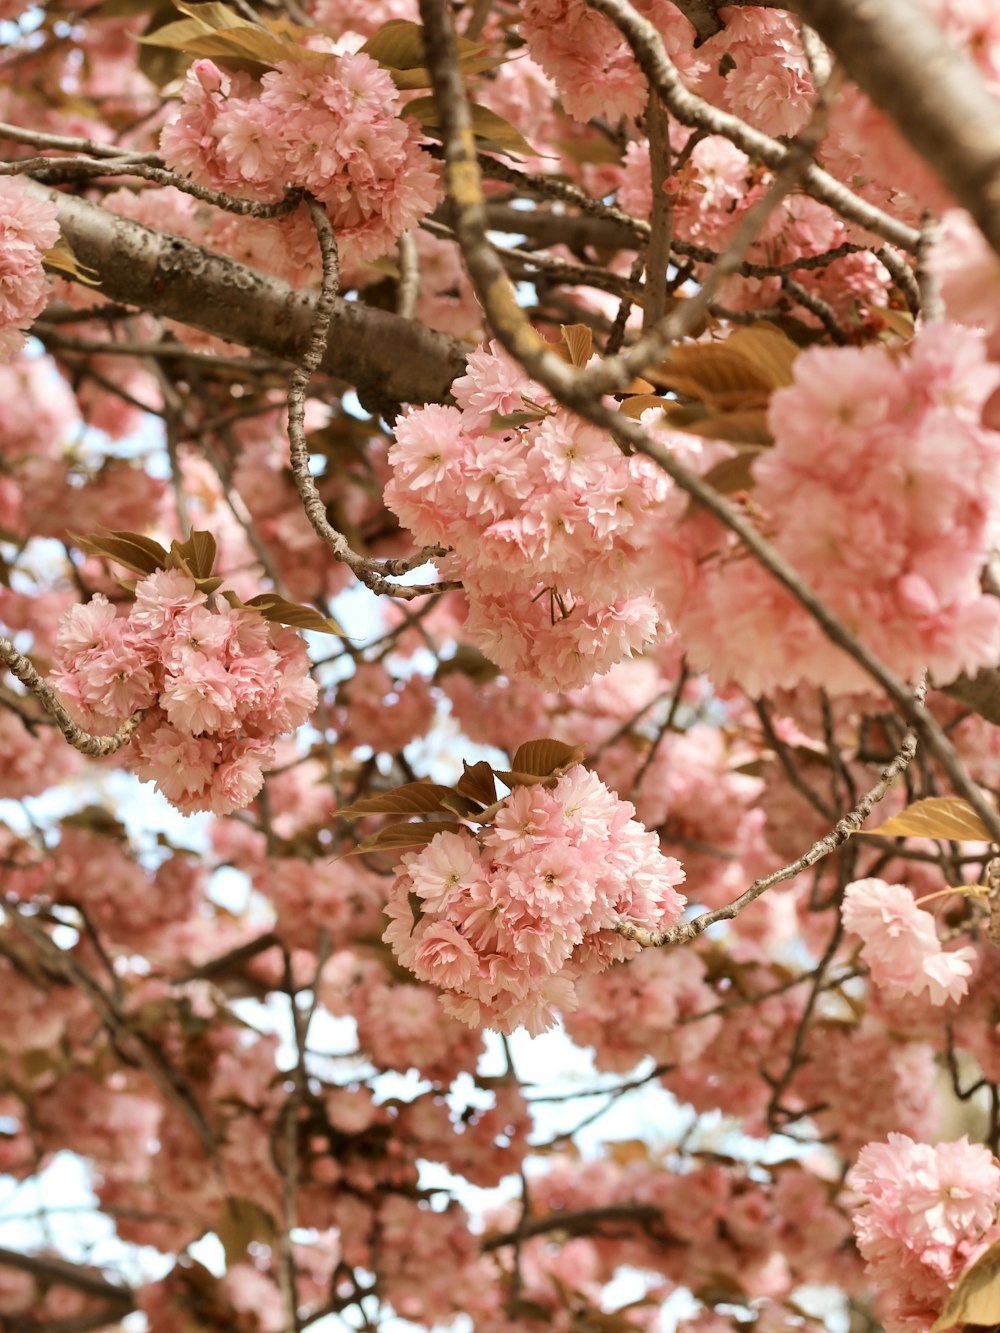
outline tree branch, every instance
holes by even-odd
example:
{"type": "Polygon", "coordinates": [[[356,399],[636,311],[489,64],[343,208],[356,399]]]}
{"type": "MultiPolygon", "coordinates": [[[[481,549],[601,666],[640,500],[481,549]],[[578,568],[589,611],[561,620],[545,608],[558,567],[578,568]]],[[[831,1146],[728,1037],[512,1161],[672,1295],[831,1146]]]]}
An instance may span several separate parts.
{"type": "MultiPolygon", "coordinates": [[[[99,205],[33,184],[35,192],[58,203],[60,230],[79,261],[98,271],[102,296],[179,322],[232,342],[297,364],[305,350],[315,318],[316,299],[275,277],[213,253],[186,240],[154,231],[138,223],[112,214],[99,205]]],[[[385,402],[425,403],[446,400],[452,380],[464,370],[464,355],[458,341],[398,315],[337,298],[332,307],[329,344],[320,368],[385,402]]]]}
{"type": "Polygon", "coordinates": [[[972,59],[950,43],[916,0],[792,0],[789,6],[823,37],[853,81],[894,120],[901,133],[975,219],[994,251],[1000,254],[1000,103],[989,93],[972,59]]]}
{"type": "Polygon", "coordinates": [[[135,1308],[135,1294],[131,1289],[111,1282],[96,1270],[77,1265],[54,1256],[28,1255],[0,1246],[0,1265],[26,1272],[48,1284],[64,1285],[115,1304],[115,1318],[135,1308]]]}

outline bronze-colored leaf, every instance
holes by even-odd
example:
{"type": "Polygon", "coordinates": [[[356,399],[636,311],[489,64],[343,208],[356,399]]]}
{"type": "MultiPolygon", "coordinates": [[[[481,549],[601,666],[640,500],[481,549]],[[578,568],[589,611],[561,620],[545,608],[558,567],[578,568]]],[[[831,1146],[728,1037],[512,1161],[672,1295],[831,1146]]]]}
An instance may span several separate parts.
{"type": "Polygon", "coordinates": [[[430,820],[425,822],[413,821],[390,825],[362,839],[357,846],[343,853],[339,859],[381,851],[399,851],[428,845],[439,832],[461,833],[464,826],[454,822],[439,820],[430,820]]]}
{"type": "MultiPolygon", "coordinates": [[[[424,65],[423,29],[419,23],[404,19],[390,19],[379,27],[359,50],[391,71],[416,71],[424,65]]],[[[482,43],[476,42],[459,35],[456,40],[460,68],[466,73],[472,72],[469,65],[483,57],[488,48],[482,43]]],[[[412,86],[430,86],[429,76],[425,83],[412,86]]],[[[489,67],[502,62],[492,59],[489,67]]]]}
{"type": "Polygon", "coordinates": [[[988,1326],[1000,1323],[1000,1240],[992,1244],[962,1275],[950,1295],[940,1316],[931,1327],[931,1333],[938,1333],[960,1323],[965,1325],[988,1326]]]}
{"type": "Polygon", "coordinates": [[[756,445],[763,447],[769,446],[774,442],[767,423],[767,411],[763,408],[753,408],[720,412],[707,409],[700,403],[667,410],[667,428],[737,444],[756,445]]]}
{"type": "Polygon", "coordinates": [[[196,529],[184,543],[172,541],[169,557],[171,561],[179,557],[185,569],[197,580],[206,580],[211,578],[217,547],[215,539],[211,532],[196,529]]]}
{"type": "Polygon", "coordinates": [[[514,754],[512,762],[512,775],[519,774],[545,778],[550,776],[558,769],[564,769],[576,764],[582,763],[585,751],[581,746],[571,746],[555,739],[539,739],[522,744],[514,754]]]}
{"type": "Polygon", "coordinates": [[[547,414],[539,409],[522,409],[506,414],[492,413],[489,427],[489,431],[498,431],[530,424],[544,419],[547,414]]]}
{"type": "Polygon", "coordinates": [[[654,408],[666,410],[676,405],[674,400],[650,393],[641,393],[624,399],[619,406],[619,412],[623,415],[633,419],[638,420],[645,411],[654,408]]]}
{"type": "Polygon", "coordinates": [[[224,1249],[227,1268],[231,1268],[245,1259],[250,1244],[255,1241],[272,1244],[275,1234],[274,1224],[269,1214],[256,1203],[246,1198],[230,1197],[224,1203],[220,1217],[214,1227],[215,1232],[224,1249]]]}
{"type": "Polygon", "coordinates": [[[338,817],[352,819],[368,815],[385,814],[409,815],[441,812],[447,809],[442,799],[453,794],[452,788],[431,782],[414,782],[397,787],[390,791],[359,799],[350,805],[334,812],[338,817]]]}
{"type": "Polygon", "coordinates": [[[483,806],[489,806],[497,800],[496,786],[492,768],[487,761],[482,760],[471,766],[463,761],[463,775],[455,785],[456,791],[471,798],[483,806]]]}
{"type": "Polygon", "coordinates": [[[87,554],[111,560],[141,575],[149,575],[168,566],[168,552],[156,541],[142,534],[120,530],[91,536],[84,536],[72,533],[67,534],[87,554]]]}
{"type": "Polygon", "coordinates": [[[872,306],[868,308],[870,313],[876,315],[886,326],[887,331],[897,338],[907,341],[913,338],[915,330],[914,316],[908,311],[898,310],[890,307],[872,306]]]}
{"type": "Polygon", "coordinates": [[[674,347],[664,362],[645,373],[656,384],[722,409],[738,410],[765,406],[771,392],[792,382],[794,361],[800,350],[785,334],[767,321],[762,321],[750,327],[739,329],[724,340],[710,343],[690,343],[674,347]]]}
{"type": "Polygon", "coordinates": [[[560,325],[561,338],[568,354],[570,364],[576,367],[582,367],[586,365],[593,354],[593,333],[589,326],[581,323],[570,325],[560,325]]]}
{"type": "Polygon", "coordinates": [[[442,799],[442,804],[444,808],[451,811],[460,817],[475,820],[482,813],[483,803],[459,791],[457,787],[452,788],[448,796],[442,799]]]}
{"type": "Polygon", "coordinates": [[[424,51],[422,26],[414,21],[400,19],[390,19],[379,27],[359,50],[384,66],[398,70],[408,70],[424,65],[424,51]]]}
{"type": "Polygon", "coordinates": [[[55,245],[43,254],[42,259],[45,268],[54,270],[67,276],[82,284],[95,287],[100,285],[100,278],[97,270],[80,262],[64,237],[60,236],[55,245]]]}
{"type": "MultiPolygon", "coordinates": [[[[214,0],[200,4],[189,4],[181,0],[175,0],[176,7],[186,18],[160,27],[139,38],[140,43],[177,50],[193,57],[233,58],[271,67],[282,61],[306,62],[325,58],[324,53],[317,52],[242,17],[214,0]]],[[[289,31],[291,25],[285,24],[278,30],[283,34],[289,31]]]]}
{"type": "Polygon", "coordinates": [[[921,837],[962,842],[991,842],[991,834],[970,804],[958,797],[925,798],[912,804],[900,813],[874,828],[864,829],[864,833],[893,837],[921,837]]]}
{"type": "Polygon", "coordinates": [[[704,480],[722,494],[727,495],[752,489],[754,484],[751,464],[761,451],[758,447],[747,447],[714,465],[704,476],[704,480]]]}
{"type": "MultiPolygon", "coordinates": [[[[471,104],[469,108],[473,131],[482,148],[517,158],[521,158],[541,155],[527,141],[515,127],[503,117],[479,104],[471,104]]],[[[415,99],[402,108],[403,114],[413,116],[431,137],[440,137],[440,115],[434,98],[430,96],[415,99]]]]}
{"type": "Polygon", "coordinates": [[[255,611],[267,620],[302,630],[307,630],[347,637],[344,631],[332,617],[326,617],[313,608],[291,602],[274,593],[261,593],[243,603],[235,593],[227,590],[222,594],[234,609],[249,609],[255,611]]]}

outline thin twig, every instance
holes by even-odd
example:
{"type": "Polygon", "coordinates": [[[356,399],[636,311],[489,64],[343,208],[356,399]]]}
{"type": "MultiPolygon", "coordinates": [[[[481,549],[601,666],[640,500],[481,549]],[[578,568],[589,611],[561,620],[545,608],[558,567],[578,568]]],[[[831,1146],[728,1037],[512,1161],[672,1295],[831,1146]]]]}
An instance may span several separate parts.
{"type": "Polygon", "coordinates": [[[68,743],[81,752],[92,757],[102,757],[115,753],[129,742],[145,716],[145,710],[139,710],[130,717],[111,735],[93,735],[78,725],[59,701],[51,687],[44,681],[28,658],[19,652],[8,639],[0,637],[0,658],[16,678],[35,696],[63,733],[68,743]]]}
{"type": "MultiPolygon", "coordinates": [[[[830,833],[816,842],[801,856],[791,863],[757,880],[741,895],[721,908],[700,914],[687,922],[661,932],[650,931],[628,922],[621,922],[615,928],[620,935],[645,947],[658,947],[688,942],[698,938],[713,924],[733,919],[747,906],[776,884],[789,880],[829,855],[859,831],[873,808],[883,797],[894,779],[903,772],[912,760],[917,748],[917,731],[911,728],[907,733],[896,756],[882,771],[878,782],[863,795],[849,813],[839,820],[830,833]]],[[[915,701],[922,702],[926,689],[926,678],[914,690],[915,701]]]]}
{"type": "Polygon", "coordinates": [[[314,530],[338,560],[347,565],[371,591],[408,600],[460,587],[456,582],[445,582],[429,585],[405,585],[391,582],[385,575],[397,577],[441,554],[440,550],[423,551],[408,559],[377,561],[360,555],[352,550],[345,536],[330,524],[324,503],[309,467],[309,450],[304,421],[306,392],[310,379],[321,363],[324,355],[339,282],[339,262],[334,231],[324,208],[310,198],[308,207],[320,246],[323,270],[321,290],[315,306],[313,325],[306,348],[290,378],[287,402],[291,468],[305,512],[314,530]]]}

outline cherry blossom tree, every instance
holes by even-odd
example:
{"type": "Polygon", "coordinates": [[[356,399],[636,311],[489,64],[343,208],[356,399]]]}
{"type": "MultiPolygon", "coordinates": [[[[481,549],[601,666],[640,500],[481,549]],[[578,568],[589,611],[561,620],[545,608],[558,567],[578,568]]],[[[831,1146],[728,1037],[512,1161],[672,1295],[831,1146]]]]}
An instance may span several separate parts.
{"type": "Polygon", "coordinates": [[[918,1333],[1000,1323],[1000,17],[992,0],[393,0],[66,0],[41,7],[0,0],[0,1173],[0,1326],[12,1333],[285,1333],[412,1328],[541,1333],[821,1329],[918,1333]],[[69,1164],[85,1178],[84,1201],[58,1197],[69,1164]]]}

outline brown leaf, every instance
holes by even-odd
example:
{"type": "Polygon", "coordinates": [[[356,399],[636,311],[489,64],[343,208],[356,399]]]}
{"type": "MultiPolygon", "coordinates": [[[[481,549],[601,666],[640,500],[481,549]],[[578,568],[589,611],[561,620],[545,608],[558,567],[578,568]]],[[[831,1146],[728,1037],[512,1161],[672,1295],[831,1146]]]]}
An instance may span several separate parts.
{"type": "Polygon", "coordinates": [[[226,1200],[220,1218],[213,1228],[224,1249],[227,1268],[231,1268],[245,1258],[251,1242],[259,1240],[271,1245],[275,1236],[274,1224],[269,1214],[253,1201],[239,1197],[231,1197],[226,1200]]]}
{"type": "Polygon", "coordinates": [[[302,630],[307,630],[347,637],[344,631],[332,617],[326,617],[313,608],[291,602],[274,593],[261,593],[243,603],[235,593],[227,590],[222,594],[234,609],[249,609],[255,611],[267,620],[302,630]]]}
{"type": "Polygon", "coordinates": [[[426,846],[441,832],[462,833],[464,826],[454,822],[439,820],[404,822],[390,825],[362,839],[357,846],[343,853],[338,859],[381,851],[400,851],[410,848],[426,846]]]}
{"type": "Polygon", "coordinates": [[[958,797],[926,798],[913,803],[900,813],[874,828],[864,829],[864,833],[893,837],[922,837],[963,842],[991,842],[991,834],[970,804],[958,797]]]}
{"type": "Polygon", "coordinates": [[[949,1297],[940,1316],[931,1327],[931,1333],[938,1333],[959,1323],[978,1326],[1000,1324],[1000,1240],[992,1244],[962,1275],[949,1297]]]}
{"type": "Polygon", "coordinates": [[[665,362],[646,372],[647,377],[659,385],[720,408],[738,409],[765,406],[771,392],[792,382],[792,367],[800,349],[778,329],[765,320],[750,327],[738,330],[722,341],[710,343],[693,343],[674,347],[665,362]]]}
{"type": "Polygon", "coordinates": [[[463,775],[455,785],[456,791],[478,802],[483,806],[492,805],[497,799],[496,787],[492,767],[483,759],[470,767],[463,759],[463,775]]]}
{"type": "Polygon", "coordinates": [[[168,558],[172,567],[176,567],[174,560],[179,560],[185,570],[198,580],[210,579],[217,551],[215,538],[209,531],[197,530],[192,532],[189,538],[182,543],[173,540],[168,558]]]}
{"type": "MultiPolygon", "coordinates": [[[[487,150],[518,158],[544,155],[538,153],[511,123],[487,108],[478,104],[470,104],[469,108],[473,132],[481,147],[487,150]]],[[[440,115],[434,98],[430,96],[415,99],[402,108],[403,114],[413,116],[431,137],[440,137],[440,115]]]]}
{"type": "Polygon", "coordinates": [[[720,412],[705,409],[701,403],[667,410],[667,428],[733,443],[766,447],[774,443],[768,427],[766,409],[758,408],[720,412]]]}
{"type": "Polygon", "coordinates": [[[557,769],[565,768],[582,762],[585,753],[583,747],[571,746],[557,740],[549,739],[538,739],[519,746],[512,759],[512,775],[526,775],[534,777],[547,778],[557,769]]]}
{"type": "MultiPolygon", "coordinates": [[[[214,0],[201,4],[188,4],[181,0],[175,0],[176,6],[187,18],[162,26],[138,39],[139,43],[181,51],[192,57],[234,58],[272,67],[282,61],[306,62],[324,59],[325,55],[251,22],[214,0]]],[[[291,25],[283,24],[281,30],[286,33],[291,25]]]]}
{"type": "Polygon", "coordinates": [[[431,782],[415,782],[400,786],[390,791],[363,798],[334,812],[338,817],[352,819],[367,815],[382,814],[410,815],[442,812],[448,808],[442,803],[445,797],[453,795],[452,788],[431,782]]]}
{"type": "Polygon", "coordinates": [[[168,567],[168,552],[156,541],[142,534],[121,530],[90,536],[83,536],[70,532],[69,536],[87,554],[111,560],[141,575],[145,576],[168,567]]]}
{"type": "Polygon", "coordinates": [[[593,334],[589,326],[581,323],[570,325],[559,325],[563,344],[568,352],[570,364],[576,367],[582,367],[587,364],[593,353],[593,334]]]}
{"type": "Polygon", "coordinates": [[[754,482],[751,465],[762,449],[755,447],[749,447],[739,451],[731,457],[722,460],[714,466],[702,478],[721,494],[728,495],[752,489],[754,482]]]}
{"type": "MultiPolygon", "coordinates": [[[[420,24],[404,19],[391,19],[384,24],[360,47],[361,51],[377,61],[390,75],[399,90],[412,90],[431,87],[432,81],[424,63],[423,29],[420,24]]],[[[495,68],[504,62],[501,58],[488,55],[486,46],[459,36],[457,40],[460,70],[467,76],[495,68]]]]}
{"type": "Polygon", "coordinates": [[[636,420],[640,418],[643,412],[651,408],[659,408],[666,410],[675,406],[674,400],[648,393],[642,393],[624,399],[618,408],[621,414],[636,420]]]}
{"type": "Polygon", "coordinates": [[[60,236],[55,245],[43,254],[42,259],[43,265],[48,269],[53,269],[68,276],[81,284],[95,287],[100,285],[100,278],[97,270],[80,262],[64,237],[60,236]]]}

